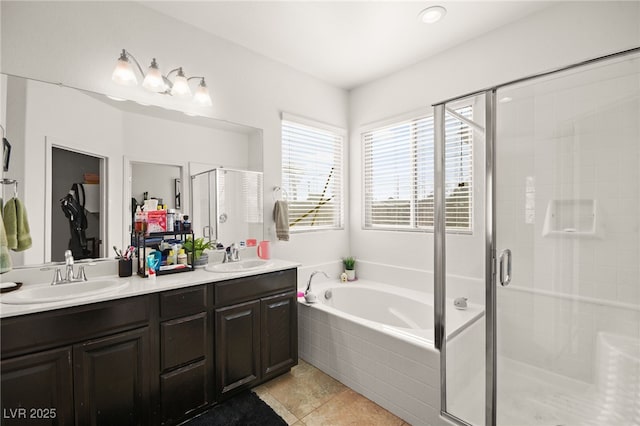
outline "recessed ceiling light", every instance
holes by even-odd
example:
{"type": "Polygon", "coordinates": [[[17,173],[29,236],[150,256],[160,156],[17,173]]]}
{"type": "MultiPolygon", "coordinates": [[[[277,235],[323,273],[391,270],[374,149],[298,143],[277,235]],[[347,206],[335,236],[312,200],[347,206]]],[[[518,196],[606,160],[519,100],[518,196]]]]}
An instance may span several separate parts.
{"type": "Polygon", "coordinates": [[[446,15],[447,11],[444,7],[440,6],[432,6],[427,8],[420,12],[419,16],[420,20],[424,23],[431,24],[435,23],[439,21],[446,15]]]}

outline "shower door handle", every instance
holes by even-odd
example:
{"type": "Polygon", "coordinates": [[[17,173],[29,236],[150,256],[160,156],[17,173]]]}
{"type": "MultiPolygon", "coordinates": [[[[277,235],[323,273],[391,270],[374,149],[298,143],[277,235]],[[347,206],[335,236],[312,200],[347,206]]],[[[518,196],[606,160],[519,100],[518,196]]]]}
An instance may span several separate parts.
{"type": "Polygon", "coordinates": [[[501,252],[499,259],[499,281],[502,286],[507,286],[510,284],[512,275],[512,254],[510,249],[506,249],[501,252]],[[507,271],[505,276],[504,267],[504,262],[505,256],[507,260],[506,265],[507,271]]]}

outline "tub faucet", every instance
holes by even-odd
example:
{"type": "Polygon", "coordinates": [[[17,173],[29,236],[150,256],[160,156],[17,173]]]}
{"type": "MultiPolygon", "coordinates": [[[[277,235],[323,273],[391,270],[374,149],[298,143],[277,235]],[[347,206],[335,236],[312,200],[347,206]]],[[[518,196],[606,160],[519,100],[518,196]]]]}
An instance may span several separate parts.
{"type": "Polygon", "coordinates": [[[330,278],[324,271],[320,271],[319,270],[312,272],[310,275],[307,286],[305,291],[305,295],[309,294],[311,291],[311,285],[313,277],[318,273],[323,273],[326,278],[330,278]]]}

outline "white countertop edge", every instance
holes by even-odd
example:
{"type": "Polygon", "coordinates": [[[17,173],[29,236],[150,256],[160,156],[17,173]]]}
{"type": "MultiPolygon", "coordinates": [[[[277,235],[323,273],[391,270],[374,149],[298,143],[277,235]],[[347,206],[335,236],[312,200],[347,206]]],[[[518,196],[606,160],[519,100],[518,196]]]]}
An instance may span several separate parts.
{"type": "MultiPolygon", "coordinates": [[[[129,285],[111,292],[85,297],[46,303],[12,305],[0,303],[0,319],[23,315],[79,306],[137,296],[175,289],[251,276],[300,267],[300,263],[276,259],[271,259],[271,265],[262,269],[250,271],[225,273],[209,272],[203,269],[192,271],[159,276],[153,279],[139,277],[135,273],[132,277],[120,278],[116,275],[97,277],[91,277],[88,281],[103,279],[128,281],[129,285]]],[[[30,287],[36,285],[51,285],[46,283],[27,285],[30,287]]]]}

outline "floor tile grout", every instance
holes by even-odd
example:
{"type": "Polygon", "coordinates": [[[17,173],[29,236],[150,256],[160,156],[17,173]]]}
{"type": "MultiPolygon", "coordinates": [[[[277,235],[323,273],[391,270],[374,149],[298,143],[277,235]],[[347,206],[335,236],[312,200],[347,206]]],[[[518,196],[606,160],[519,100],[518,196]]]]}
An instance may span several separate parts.
{"type": "MultiPolygon", "coordinates": [[[[306,425],[305,418],[308,421],[318,421],[318,417],[322,417],[323,407],[328,406],[326,411],[330,411],[331,403],[339,404],[341,398],[348,398],[349,391],[353,392],[364,401],[382,409],[383,413],[387,413],[399,420],[398,425],[405,425],[404,421],[378,405],[364,396],[323,372],[316,367],[301,358],[298,366],[292,368],[304,368],[301,372],[306,374],[294,376],[290,371],[291,377],[287,381],[286,385],[281,385],[279,390],[274,387],[275,391],[287,397],[292,395],[299,396],[290,390],[303,385],[304,380],[316,372],[320,373],[320,378],[329,380],[329,383],[337,383],[342,389],[336,390],[333,395],[326,395],[330,397],[318,406],[301,416],[294,414],[292,410],[299,411],[301,406],[297,409],[290,405],[296,401],[291,401],[283,400],[272,393],[268,386],[264,386],[272,382],[263,383],[265,393],[287,411],[292,418],[297,420],[291,424],[302,425],[306,425]]],[[[299,400],[297,402],[302,404],[309,403],[309,395],[305,395],[307,399],[299,400]]],[[[327,388],[321,388],[321,395],[327,388]]],[[[310,395],[313,397],[318,397],[318,395],[310,395]]],[[[264,401],[269,405],[269,401],[264,401]]]]}

